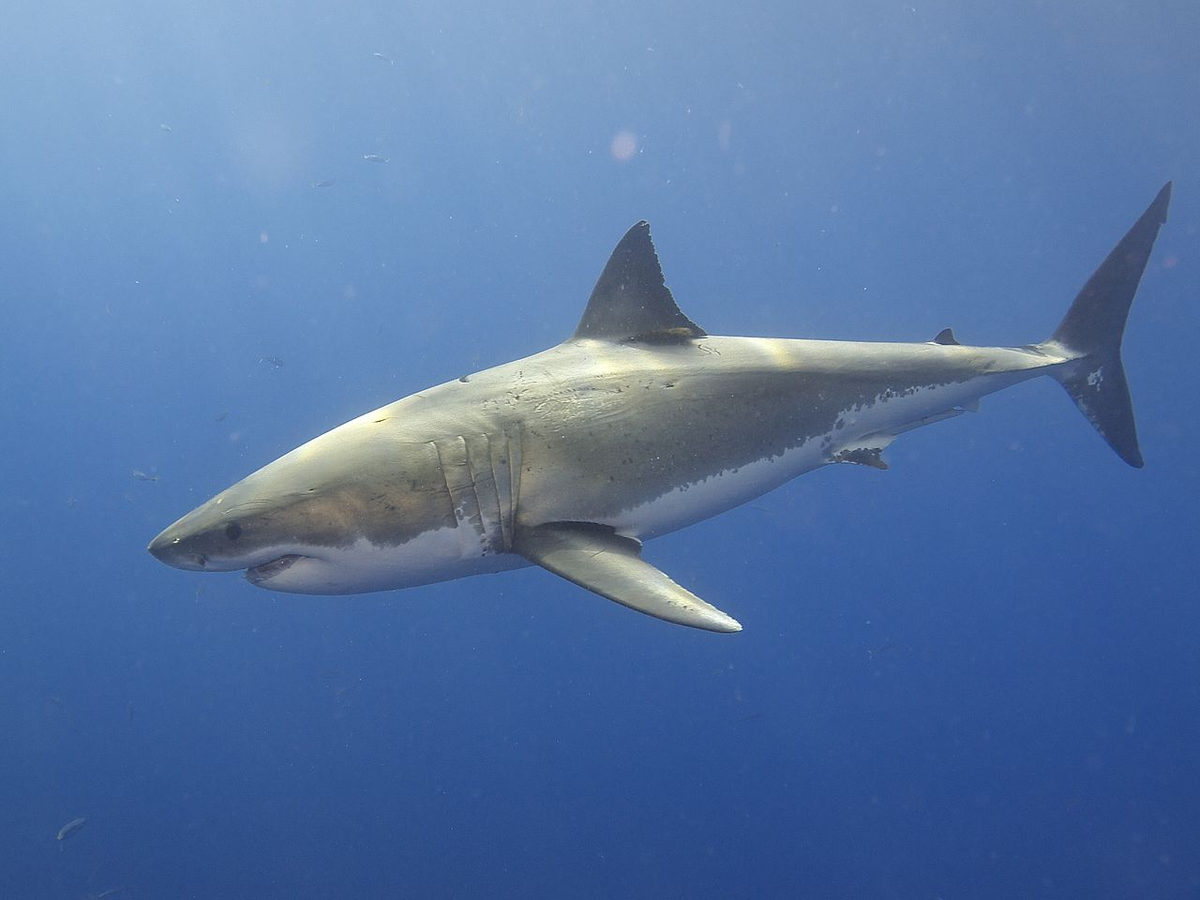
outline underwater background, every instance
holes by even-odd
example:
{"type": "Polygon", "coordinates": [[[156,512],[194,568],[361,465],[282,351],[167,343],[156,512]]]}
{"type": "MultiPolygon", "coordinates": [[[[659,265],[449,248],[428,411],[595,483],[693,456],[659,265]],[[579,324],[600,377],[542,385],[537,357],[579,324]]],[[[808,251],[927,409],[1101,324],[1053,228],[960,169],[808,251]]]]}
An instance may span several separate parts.
{"type": "Polygon", "coordinates": [[[0,31],[0,586],[0,898],[1060,898],[1200,898],[1200,613],[1197,609],[1200,380],[1200,6],[1192,2],[832,3],[532,2],[513,4],[8,2],[0,31]],[[926,341],[948,325],[964,343],[1018,345],[1047,337],[1084,281],[1168,179],[1176,196],[1133,308],[1124,351],[1147,468],[1122,465],[1048,378],[984,399],[982,411],[903,436],[886,454],[891,471],[830,466],[731,512],[646,545],[646,558],[744,623],[741,635],[706,634],[641,617],[537,569],[347,599],[267,593],[237,577],[172,571],[144,552],[158,530],[232,482],[324,430],[415,390],[544,349],[571,334],[610,250],[633,221],[649,219],[668,282],[684,312],[712,334],[926,341]]]}

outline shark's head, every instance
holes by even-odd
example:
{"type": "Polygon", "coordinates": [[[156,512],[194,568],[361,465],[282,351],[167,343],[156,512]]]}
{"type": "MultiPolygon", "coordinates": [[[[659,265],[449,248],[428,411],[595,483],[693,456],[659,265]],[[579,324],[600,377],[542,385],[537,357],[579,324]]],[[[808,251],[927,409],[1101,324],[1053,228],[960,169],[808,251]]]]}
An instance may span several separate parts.
{"type": "Polygon", "coordinates": [[[455,550],[446,538],[456,532],[454,510],[433,444],[399,442],[363,433],[352,422],[303,446],[242,480],[170,525],[149,544],[149,552],[168,565],[192,571],[222,572],[244,570],[249,581],[264,588],[301,593],[353,593],[429,581],[425,570],[455,550]]]}
{"type": "Polygon", "coordinates": [[[217,572],[246,570],[248,579],[266,586],[271,579],[284,576],[295,564],[305,561],[321,563],[322,557],[335,558],[333,552],[341,541],[330,541],[329,529],[319,526],[321,505],[315,488],[300,494],[272,485],[269,470],[263,470],[228,489],[181,518],[161,532],[149,545],[149,552],[164,563],[184,570],[217,572]]]}

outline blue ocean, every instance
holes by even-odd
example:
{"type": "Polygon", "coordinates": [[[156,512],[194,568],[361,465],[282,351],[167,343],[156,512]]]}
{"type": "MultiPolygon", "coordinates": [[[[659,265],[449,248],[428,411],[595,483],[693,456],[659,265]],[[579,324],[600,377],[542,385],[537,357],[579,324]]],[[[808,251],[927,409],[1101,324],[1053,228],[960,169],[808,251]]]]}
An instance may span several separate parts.
{"type": "Polygon", "coordinates": [[[14,1],[0,26],[0,448],[0,898],[54,900],[465,898],[925,900],[1200,897],[1200,620],[1197,606],[1200,382],[1200,6],[1186,0],[979,4],[893,0],[851,4],[626,2],[385,4],[14,1]],[[723,514],[646,544],[644,558],[743,623],[741,634],[714,634],[642,617],[536,567],[391,592],[315,597],[260,590],[239,576],[169,569],[145,551],[155,534],[217,492],[318,434],[401,396],[548,348],[571,336],[612,249],[634,222],[648,219],[667,282],[682,311],[712,335],[927,342],[949,325],[963,344],[1018,347],[1050,336],[1082,285],[1168,180],[1175,194],[1131,313],[1123,350],[1146,468],[1125,466],[1049,377],[984,398],[980,411],[904,434],[884,454],[890,468],[831,465],[723,514]]]}

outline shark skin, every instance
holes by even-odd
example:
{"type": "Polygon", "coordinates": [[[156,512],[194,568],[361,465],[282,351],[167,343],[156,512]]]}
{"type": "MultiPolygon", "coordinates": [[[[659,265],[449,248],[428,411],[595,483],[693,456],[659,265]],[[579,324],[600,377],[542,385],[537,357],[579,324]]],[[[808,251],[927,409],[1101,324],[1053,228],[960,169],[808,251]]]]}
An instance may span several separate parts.
{"type": "Polygon", "coordinates": [[[148,550],[166,564],[192,571],[244,571],[260,587],[295,593],[347,594],[403,588],[536,564],[602,596],[661,619],[713,631],[739,631],[739,622],[682,587],[641,557],[641,542],[719,514],[822,466],[843,462],[886,469],[881,452],[902,433],[975,409],[981,397],[1044,374],[1057,379],[1106,441],[1131,466],[1143,464],[1119,352],[1126,316],[1170,201],[1169,183],[1083,288],[1053,336],[1042,342],[1013,348],[961,345],[948,328],[928,343],[891,343],[710,336],[681,312],[666,287],[646,222],[633,226],[612,254],[573,337],[548,350],[412,394],[321,435],[247,477],[164,529],[148,550]]]}

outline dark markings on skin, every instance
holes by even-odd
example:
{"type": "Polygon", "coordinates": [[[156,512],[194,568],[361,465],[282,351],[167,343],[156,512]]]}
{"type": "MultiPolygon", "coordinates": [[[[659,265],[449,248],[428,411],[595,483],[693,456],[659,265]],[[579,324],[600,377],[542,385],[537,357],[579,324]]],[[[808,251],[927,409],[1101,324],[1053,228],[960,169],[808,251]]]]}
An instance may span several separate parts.
{"type": "Polygon", "coordinates": [[[882,450],[878,448],[856,448],[837,453],[832,457],[834,461],[857,464],[887,471],[889,465],[881,459],[882,450]]]}
{"type": "MultiPolygon", "coordinates": [[[[891,372],[851,379],[841,373],[803,372],[743,373],[722,372],[713,377],[698,375],[647,382],[645,377],[597,378],[590,384],[576,384],[541,403],[541,414],[527,423],[526,455],[536,472],[574,472],[571,503],[577,515],[601,521],[664,494],[761,460],[777,460],[788,451],[834,431],[846,410],[865,409],[884,398],[895,400],[938,382],[921,372],[891,372]],[[620,400],[621,387],[638,385],[637,401],[620,400]],[[590,430],[574,429],[568,424],[584,417],[596,424],[590,430]],[[897,390],[887,384],[911,385],[897,390]],[[615,484],[611,476],[614,471],[621,473],[615,484]]],[[[871,465],[866,456],[846,460],[871,465]]],[[[830,438],[821,445],[828,451],[834,442],[830,438]]]]}

